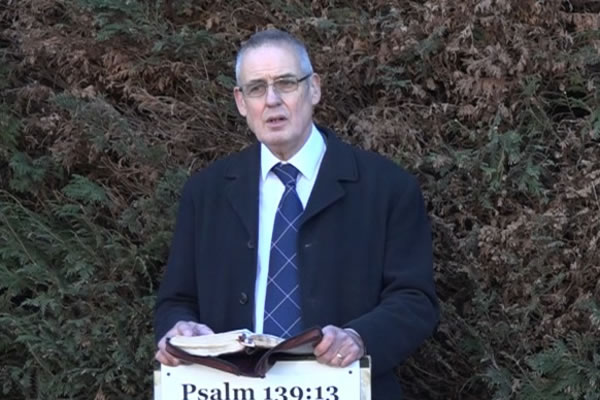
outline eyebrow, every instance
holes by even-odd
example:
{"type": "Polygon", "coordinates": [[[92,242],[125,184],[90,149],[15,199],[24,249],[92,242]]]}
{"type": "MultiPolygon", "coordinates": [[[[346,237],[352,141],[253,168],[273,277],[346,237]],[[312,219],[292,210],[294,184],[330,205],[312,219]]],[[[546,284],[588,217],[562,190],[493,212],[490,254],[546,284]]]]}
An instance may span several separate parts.
{"type": "MultiPolygon", "coordinates": [[[[296,78],[296,75],[292,73],[287,73],[274,77],[273,79],[274,81],[277,80],[284,78],[296,78]]],[[[248,80],[247,84],[259,83],[263,83],[267,81],[264,79],[254,79],[249,81],[248,80]]]]}

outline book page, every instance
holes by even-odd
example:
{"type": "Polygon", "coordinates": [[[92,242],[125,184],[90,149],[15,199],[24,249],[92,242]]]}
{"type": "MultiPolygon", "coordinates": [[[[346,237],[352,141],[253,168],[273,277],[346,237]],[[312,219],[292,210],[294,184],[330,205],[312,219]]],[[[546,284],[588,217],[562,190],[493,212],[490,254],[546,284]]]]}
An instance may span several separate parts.
{"type": "Polygon", "coordinates": [[[267,334],[252,334],[248,339],[253,342],[256,347],[269,348],[275,347],[280,343],[284,341],[284,339],[273,335],[267,334]]]}
{"type": "Polygon", "coordinates": [[[208,335],[194,336],[176,336],[170,339],[171,344],[193,355],[206,356],[211,356],[240,351],[247,347],[251,347],[254,345],[248,342],[248,338],[252,336],[252,332],[246,329],[232,331],[208,335]]]}

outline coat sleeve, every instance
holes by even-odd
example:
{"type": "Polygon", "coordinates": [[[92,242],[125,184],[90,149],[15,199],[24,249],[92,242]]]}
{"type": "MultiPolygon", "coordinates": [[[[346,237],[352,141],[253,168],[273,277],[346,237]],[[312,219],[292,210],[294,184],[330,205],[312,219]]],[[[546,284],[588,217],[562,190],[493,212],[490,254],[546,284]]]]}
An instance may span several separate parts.
{"type": "Polygon", "coordinates": [[[387,372],[408,358],[433,332],[439,322],[439,311],[433,276],[432,243],[431,232],[421,192],[415,178],[411,176],[403,176],[394,186],[385,235],[385,244],[383,262],[383,285],[378,305],[371,311],[349,322],[346,327],[355,329],[363,339],[367,352],[372,358],[374,376],[387,372]]]}
{"type": "Polygon", "coordinates": [[[184,186],[180,201],[174,234],[172,240],[167,266],[158,294],[154,316],[155,338],[157,342],[179,321],[199,321],[197,295],[195,265],[195,249],[196,237],[195,224],[196,220],[194,198],[193,193],[198,182],[191,177],[184,186]]]}

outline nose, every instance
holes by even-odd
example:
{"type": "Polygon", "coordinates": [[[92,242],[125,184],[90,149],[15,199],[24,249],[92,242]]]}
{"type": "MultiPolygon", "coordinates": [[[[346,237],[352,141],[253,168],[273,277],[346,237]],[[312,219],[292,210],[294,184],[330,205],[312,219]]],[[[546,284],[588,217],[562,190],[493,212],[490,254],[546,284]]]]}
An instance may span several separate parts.
{"type": "Polygon", "coordinates": [[[267,87],[265,97],[266,95],[266,103],[271,106],[274,105],[279,105],[281,102],[281,96],[280,94],[274,86],[275,85],[268,85],[267,87]]]}

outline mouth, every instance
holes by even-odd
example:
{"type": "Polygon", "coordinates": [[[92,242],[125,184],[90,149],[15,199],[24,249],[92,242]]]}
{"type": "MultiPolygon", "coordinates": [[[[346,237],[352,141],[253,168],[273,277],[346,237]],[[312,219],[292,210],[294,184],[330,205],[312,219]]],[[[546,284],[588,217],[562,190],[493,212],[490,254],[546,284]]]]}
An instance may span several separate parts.
{"type": "Polygon", "coordinates": [[[273,116],[275,117],[270,117],[266,119],[266,123],[268,126],[275,127],[283,125],[287,120],[287,118],[283,116],[273,116]]]}
{"type": "Polygon", "coordinates": [[[273,117],[267,118],[267,124],[274,123],[282,122],[287,120],[287,118],[285,117],[280,116],[278,117],[273,117]]]}

